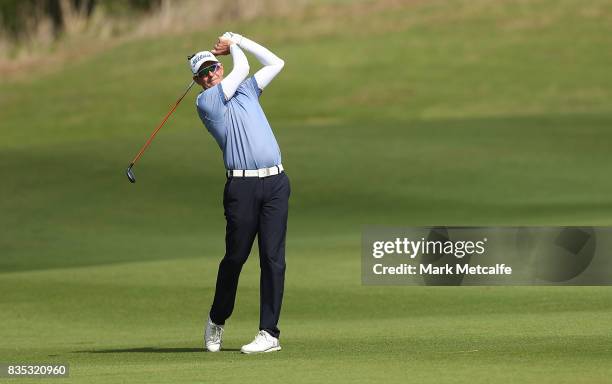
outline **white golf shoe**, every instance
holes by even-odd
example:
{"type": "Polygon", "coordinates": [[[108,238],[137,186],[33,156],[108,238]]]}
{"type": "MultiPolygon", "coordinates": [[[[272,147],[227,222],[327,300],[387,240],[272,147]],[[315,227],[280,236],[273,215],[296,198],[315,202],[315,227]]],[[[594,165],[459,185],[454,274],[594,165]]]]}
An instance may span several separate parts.
{"type": "Polygon", "coordinates": [[[264,330],[260,330],[252,343],[242,346],[241,352],[246,354],[255,353],[272,352],[281,350],[278,338],[274,337],[264,330]]]}
{"type": "Polygon", "coordinates": [[[222,325],[218,325],[212,322],[210,318],[208,318],[204,336],[204,341],[205,349],[210,352],[217,352],[221,349],[222,339],[224,329],[222,325]]]}

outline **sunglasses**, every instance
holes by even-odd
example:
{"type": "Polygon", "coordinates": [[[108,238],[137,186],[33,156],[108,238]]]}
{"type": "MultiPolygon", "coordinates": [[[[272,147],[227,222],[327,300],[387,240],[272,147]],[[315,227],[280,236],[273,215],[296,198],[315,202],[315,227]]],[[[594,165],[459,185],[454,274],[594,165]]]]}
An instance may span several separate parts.
{"type": "Polygon", "coordinates": [[[215,63],[215,64],[208,66],[198,71],[197,75],[201,77],[202,76],[206,76],[211,72],[215,72],[219,69],[220,65],[220,63],[215,63]]]}

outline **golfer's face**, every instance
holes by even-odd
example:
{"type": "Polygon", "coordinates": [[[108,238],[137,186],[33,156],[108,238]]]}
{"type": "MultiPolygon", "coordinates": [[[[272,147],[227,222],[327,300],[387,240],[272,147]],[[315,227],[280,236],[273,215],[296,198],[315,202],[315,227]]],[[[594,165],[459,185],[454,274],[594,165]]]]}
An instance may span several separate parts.
{"type": "MultiPolygon", "coordinates": [[[[206,74],[200,77],[203,86],[207,89],[216,85],[223,79],[223,67],[221,63],[218,63],[216,70],[211,70],[206,74]]],[[[210,65],[214,65],[216,63],[210,63],[210,65]]]]}

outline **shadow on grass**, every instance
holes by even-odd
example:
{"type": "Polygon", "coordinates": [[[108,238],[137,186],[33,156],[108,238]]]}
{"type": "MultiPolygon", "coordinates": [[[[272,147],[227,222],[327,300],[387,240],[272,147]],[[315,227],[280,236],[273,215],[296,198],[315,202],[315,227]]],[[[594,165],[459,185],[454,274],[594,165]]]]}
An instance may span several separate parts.
{"type": "MultiPolygon", "coordinates": [[[[200,353],[198,352],[205,353],[205,351],[201,348],[167,348],[145,347],[139,348],[115,349],[90,350],[86,351],[75,351],[72,353],[138,353],[200,353]]],[[[240,351],[240,349],[224,348],[220,352],[233,352],[240,351]]]]}

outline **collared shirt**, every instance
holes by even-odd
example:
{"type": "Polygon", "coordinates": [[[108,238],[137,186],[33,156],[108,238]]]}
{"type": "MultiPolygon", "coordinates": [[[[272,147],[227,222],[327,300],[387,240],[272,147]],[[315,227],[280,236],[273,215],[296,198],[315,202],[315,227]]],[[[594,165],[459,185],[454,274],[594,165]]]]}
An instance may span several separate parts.
{"type": "Polygon", "coordinates": [[[229,100],[225,99],[221,83],[203,91],[197,96],[196,103],[199,116],[207,129],[215,139],[223,153],[223,157],[226,169],[239,170],[248,170],[272,167],[281,163],[281,153],[277,142],[259,101],[261,91],[254,77],[248,77],[240,85],[234,94],[229,100]]]}

